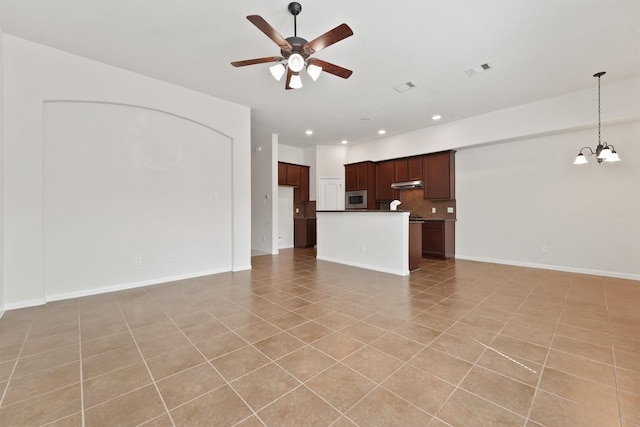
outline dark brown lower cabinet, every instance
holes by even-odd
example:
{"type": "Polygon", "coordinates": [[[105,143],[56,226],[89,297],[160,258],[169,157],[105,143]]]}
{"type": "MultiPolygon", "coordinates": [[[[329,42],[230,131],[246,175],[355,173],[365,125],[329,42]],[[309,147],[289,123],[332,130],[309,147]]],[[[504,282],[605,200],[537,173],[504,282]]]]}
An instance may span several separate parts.
{"type": "Polygon", "coordinates": [[[428,220],[423,223],[422,244],[422,253],[423,257],[430,257],[442,259],[455,258],[455,221],[428,220]]]}
{"type": "Polygon", "coordinates": [[[314,247],[316,244],[316,218],[294,218],[294,247],[301,248],[305,248],[314,247]]]}
{"type": "Polygon", "coordinates": [[[422,257],[422,223],[416,222],[409,222],[409,270],[411,271],[415,270],[419,268],[422,257]]]}

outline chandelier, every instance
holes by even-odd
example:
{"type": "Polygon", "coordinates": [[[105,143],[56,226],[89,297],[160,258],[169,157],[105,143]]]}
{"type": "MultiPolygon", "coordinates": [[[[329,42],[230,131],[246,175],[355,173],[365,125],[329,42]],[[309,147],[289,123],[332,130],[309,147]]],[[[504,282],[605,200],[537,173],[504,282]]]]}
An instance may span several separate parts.
{"type": "Polygon", "coordinates": [[[579,152],[573,164],[579,165],[588,163],[587,158],[583,152],[584,150],[588,150],[587,156],[596,155],[597,163],[602,163],[603,159],[606,162],[617,162],[621,160],[615,150],[614,146],[601,141],[601,110],[600,87],[600,79],[606,72],[602,71],[595,74],[592,76],[598,78],[598,144],[595,150],[593,150],[589,147],[583,147],[579,152]]]}

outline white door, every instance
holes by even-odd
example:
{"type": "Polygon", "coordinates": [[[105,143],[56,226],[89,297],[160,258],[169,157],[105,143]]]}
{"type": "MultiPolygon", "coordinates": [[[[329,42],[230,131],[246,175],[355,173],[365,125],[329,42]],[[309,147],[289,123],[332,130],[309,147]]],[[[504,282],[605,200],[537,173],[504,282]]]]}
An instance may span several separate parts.
{"type": "Polygon", "coordinates": [[[321,178],[319,180],[319,187],[317,193],[317,210],[344,210],[345,202],[345,197],[343,183],[343,178],[321,178]]]}
{"type": "Polygon", "coordinates": [[[278,189],[278,249],[291,248],[294,246],[294,235],[293,206],[294,202],[293,187],[279,186],[278,189]]]}

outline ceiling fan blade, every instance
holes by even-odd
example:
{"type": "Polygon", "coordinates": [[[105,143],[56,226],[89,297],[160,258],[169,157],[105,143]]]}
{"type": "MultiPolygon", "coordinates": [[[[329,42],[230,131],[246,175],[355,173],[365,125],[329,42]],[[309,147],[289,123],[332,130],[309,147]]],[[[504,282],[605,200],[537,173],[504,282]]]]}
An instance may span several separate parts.
{"type": "Polygon", "coordinates": [[[246,18],[272,40],[283,50],[289,52],[292,50],[291,44],[284,38],[268,23],[259,15],[250,15],[246,18]]]}
{"type": "Polygon", "coordinates": [[[302,46],[306,54],[312,54],[344,39],[353,35],[353,32],[347,24],[344,23],[331,30],[302,46]]]}
{"type": "Polygon", "coordinates": [[[311,58],[307,61],[311,64],[321,67],[323,71],[337,76],[346,79],[350,77],[353,71],[339,66],[316,58],[311,58]]]}
{"type": "Polygon", "coordinates": [[[238,61],[233,62],[230,64],[236,67],[239,67],[257,64],[272,62],[278,62],[284,60],[284,59],[285,58],[281,57],[269,56],[271,57],[267,57],[238,61]]]}
{"type": "Polygon", "coordinates": [[[290,90],[294,88],[290,87],[290,83],[291,79],[294,74],[294,73],[288,66],[287,68],[287,74],[285,82],[285,88],[286,90],[290,90]]]}

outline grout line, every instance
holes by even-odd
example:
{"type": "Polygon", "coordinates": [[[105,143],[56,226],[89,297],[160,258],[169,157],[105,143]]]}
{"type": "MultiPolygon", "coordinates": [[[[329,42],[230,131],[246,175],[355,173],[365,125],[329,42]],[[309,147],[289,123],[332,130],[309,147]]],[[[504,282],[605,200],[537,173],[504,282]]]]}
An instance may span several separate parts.
{"type": "Polygon", "coordinates": [[[474,339],[475,342],[494,352],[516,364],[534,373],[534,374],[538,374],[537,373],[536,371],[521,363],[516,360],[497,350],[474,339]]]}
{"type": "Polygon", "coordinates": [[[78,335],[79,366],[80,374],[80,391],[81,419],[81,423],[82,427],[84,427],[86,423],[84,403],[84,385],[83,368],[83,364],[82,343],[83,345],[82,336],[81,318],[80,311],[80,305],[78,301],[76,305],[77,307],[78,335]]]}
{"type": "Polygon", "coordinates": [[[608,304],[607,288],[603,283],[604,291],[604,296],[605,306],[607,311],[607,315],[609,330],[610,347],[611,351],[613,364],[614,378],[618,408],[619,415],[621,426],[625,426],[624,407],[623,409],[622,400],[617,365],[615,348],[612,330],[611,325],[610,312],[608,304]]]}
{"type": "Polygon", "coordinates": [[[3,392],[0,396],[0,408],[2,408],[3,403],[12,381],[18,364],[22,355],[25,346],[28,338],[31,332],[31,329],[33,324],[33,320],[31,320],[27,331],[23,340],[22,344],[11,371],[3,392]]]}
{"type": "MultiPolygon", "coordinates": [[[[170,420],[173,426],[176,427],[174,420],[158,387],[156,380],[151,371],[134,335],[132,331],[131,326],[125,316],[119,301],[115,297],[115,303],[119,310],[121,315],[127,326],[127,328],[133,340],[137,350],[145,366],[153,384],[155,389],[170,420]]],[[[148,292],[143,288],[144,293],[149,296],[148,292]]]]}
{"type": "MultiPolygon", "coordinates": [[[[548,345],[547,350],[544,361],[541,364],[541,371],[539,375],[538,380],[534,389],[534,393],[532,399],[526,418],[528,423],[531,419],[531,414],[533,410],[534,404],[540,390],[540,385],[542,381],[543,376],[551,351],[554,342],[557,335],[557,331],[563,314],[565,310],[566,305],[571,288],[574,281],[574,277],[572,277],[570,282],[566,289],[563,299],[562,307],[560,313],[557,318],[554,330],[552,334],[552,340],[548,345]]],[[[541,279],[545,277],[543,275],[541,279]]]]}

